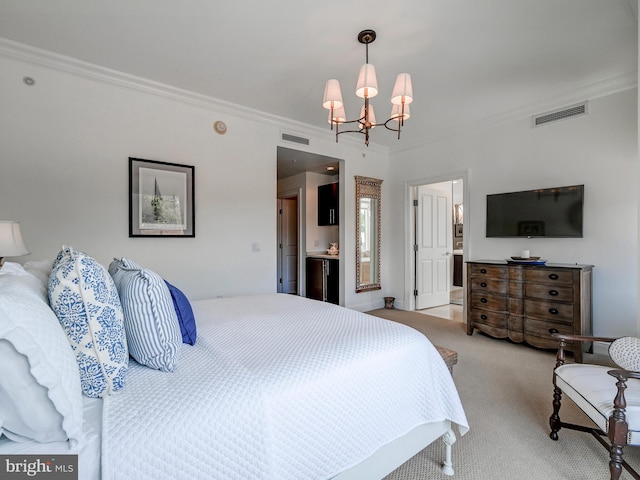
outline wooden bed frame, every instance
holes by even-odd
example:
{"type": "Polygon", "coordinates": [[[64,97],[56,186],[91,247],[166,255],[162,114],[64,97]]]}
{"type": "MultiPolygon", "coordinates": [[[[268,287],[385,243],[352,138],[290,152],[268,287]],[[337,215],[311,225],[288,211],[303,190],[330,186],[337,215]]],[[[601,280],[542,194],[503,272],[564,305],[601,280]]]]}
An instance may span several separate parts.
{"type": "Polygon", "coordinates": [[[382,447],[370,457],[346,471],[336,476],[333,480],[360,480],[364,478],[374,480],[380,480],[396,469],[436,440],[441,437],[445,445],[445,457],[441,469],[443,473],[450,476],[454,475],[452,463],[451,446],[456,442],[456,437],[452,430],[450,421],[446,420],[440,422],[421,425],[415,428],[405,435],[382,447]]]}

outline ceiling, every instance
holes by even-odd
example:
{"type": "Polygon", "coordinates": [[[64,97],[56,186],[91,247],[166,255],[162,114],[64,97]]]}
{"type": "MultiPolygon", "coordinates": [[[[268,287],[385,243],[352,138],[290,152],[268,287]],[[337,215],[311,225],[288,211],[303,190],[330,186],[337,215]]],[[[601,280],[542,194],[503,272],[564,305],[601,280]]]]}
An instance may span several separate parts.
{"type": "MultiPolygon", "coordinates": [[[[364,61],[364,48],[356,39],[358,32],[369,27],[377,32],[377,39],[369,48],[369,61],[376,66],[380,93],[373,101],[379,121],[390,113],[390,96],[396,74],[407,71],[412,74],[415,99],[400,142],[410,144],[462,125],[468,125],[531,106],[544,104],[597,85],[637,80],[638,43],[637,0],[373,0],[366,2],[326,0],[315,2],[283,0],[258,1],[172,0],[112,0],[106,1],[68,0],[1,0],[0,5],[0,37],[240,105],[329,131],[327,112],[321,105],[325,81],[336,77],[341,83],[348,118],[354,118],[361,108],[354,91],[359,67],[364,61]]],[[[373,131],[371,143],[392,148],[399,144],[394,133],[379,128],[373,131]]]]}
{"type": "Polygon", "coordinates": [[[280,179],[290,177],[301,173],[308,172],[316,173],[324,175],[337,176],[340,169],[339,160],[334,158],[307,152],[278,146],[277,149],[277,178],[280,179]]]}

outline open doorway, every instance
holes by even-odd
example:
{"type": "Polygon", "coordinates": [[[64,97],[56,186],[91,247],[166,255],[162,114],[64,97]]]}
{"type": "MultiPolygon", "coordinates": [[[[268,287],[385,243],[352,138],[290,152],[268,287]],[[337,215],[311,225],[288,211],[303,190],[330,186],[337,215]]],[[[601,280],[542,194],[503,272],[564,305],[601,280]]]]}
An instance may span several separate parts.
{"type": "Polygon", "coordinates": [[[466,173],[461,173],[443,177],[418,181],[407,185],[407,209],[410,226],[407,232],[408,270],[406,284],[411,289],[406,295],[410,309],[434,315],[463,321],[464,297],[464,259],[468,250],[465,240],[464,220],[466,191],[466,173]]]}
{"type": "Polygon", "coordinates": [[[297,191],[294,193],[279,197],[277,202],[278,214],[278,237],[277,272],[278,278],[277,293],[299,294],[299,225],[299,196],[297,191]]]}
{"type": "MultiPolygon", "coordinates": [[[[278,272],[277,291],[308,296],[307,273],[307,259],[326,254],[331,244],[342,245],[344,241],[344,232],[338,221],[344,217],[344,184],[340,181],[343,160],[299,150],[277,146],[277,199],[278,219],[277,268],[278,272]],[[338,209],[331,217],[334,223],[326,224],[321,214],[324,210],[320,198],[325,185],[335,185],[337,189],[337,199],[338,209]],[[294,198],[297,215],[293,214],[294,198]],[[297,259],[293,256],[297,251],[297,259]]],[[[344,302],[344,263],[338,253],[332,257],[335,274],[329,280],[339,282],[335,285],[340,303],[344,302]]]]}

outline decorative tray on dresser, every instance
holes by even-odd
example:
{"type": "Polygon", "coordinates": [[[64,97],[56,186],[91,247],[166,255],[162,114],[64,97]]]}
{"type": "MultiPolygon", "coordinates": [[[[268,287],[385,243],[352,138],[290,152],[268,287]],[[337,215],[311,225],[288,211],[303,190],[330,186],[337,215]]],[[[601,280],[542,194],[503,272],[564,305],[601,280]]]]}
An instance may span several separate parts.
{"type": "MultiPolygon", "coordinates": [[[[592,265],[564,264],[481,260],[467,262],[467,334],[472,335],[475,329],[497,338],[507,338],[518,343],[523,342],[538,348],[557,349],[557,341],[551,335],[556,332],[565,334],[592,335],[592,265]]],[[[589,342],[583,342],[582,347],[568,343],[567,350],[572,351],[577,362],[583,362],[583,353],[593,347],[589,342]]]]}

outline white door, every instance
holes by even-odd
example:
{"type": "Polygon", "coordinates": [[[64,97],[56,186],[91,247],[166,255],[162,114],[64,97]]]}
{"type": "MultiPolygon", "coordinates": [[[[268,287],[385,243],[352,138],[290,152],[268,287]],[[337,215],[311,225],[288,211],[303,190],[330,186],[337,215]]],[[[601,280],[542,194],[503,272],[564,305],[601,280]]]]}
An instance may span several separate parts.
{"type": "Polygon", "coordinates": [[[297,210],[297,198],[283,198],[278,201],[280,225],[279,231],[278,272],[279,279],[278,286],[278,292],[298,294],[298,233],[297,210]]]}
{"type": "Polygon", "coordinates": [[[450,300],[452,237],[452,201],[451,182],[443,182],[438,184],[418,186],[416,190],[417,203],[416,222],[416,309],[421,309],[448,304],[450,300]]]}

